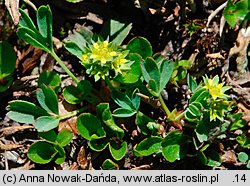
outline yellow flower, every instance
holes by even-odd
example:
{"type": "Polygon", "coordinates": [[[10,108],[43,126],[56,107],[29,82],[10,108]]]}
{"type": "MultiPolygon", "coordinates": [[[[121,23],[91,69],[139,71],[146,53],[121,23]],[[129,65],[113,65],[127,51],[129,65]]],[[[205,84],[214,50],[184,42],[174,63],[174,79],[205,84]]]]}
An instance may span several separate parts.
{"type": "Polygon", "coordinates": [[[82,60],[85,61],[88,59],[88,55],[87,54],[83,54],[82,56],[82,60]]]}
{"type": "Polygon", "coordinates": [[[109,71],[112,70],[116,73],[114,74],[122,73],[123,64],[127,63],[129,61],[128,60],[124,58],[127,56],[128,52],[119,48],[106,40],[105,41],[97,40],[99,41],[95,42],[87,48],[82,56],[82,63],[87,69],[87,73],[91,75],[94,75],[96,81],[101,78],[104,78],[109,75],[109,71]]]}
{"type": "Polygon", "coordinates": [[[113,51],[111,53],[110,51],[110,56],[114,57],[115,55],[116,57],[117,53],[113,51]]]}
{"type": "Polygon", "coordinates": [[[210,111],[210,121],[215,120],[217,119],[215,118],[217,118],[222,121],[223,121],[223,119],[225,115],[225,111],[230,111],[230,103],[228,101],[222,100],[218,100],[220,101],[215,101],[211,104],[210,111]]]}
{"type": "Polygon", "coordinates": [[[98,43],[94,43],[93,46],[93,47],[98,50],[99,48],[99,47],[98,43]]]}
{"type": "Polygon", "coordinates": [[[228,86],[224,86],[223,88],[224,83],[219,83],[219,78],[217,74],[213,79],[208,79],[208,76],[204,77],[204,81],[205,85],[204,88],[207,90],[214,100],[216,100],[218,98],[226,98],[229,97],[225,94],[224,93],[224,92],[232,87],[228,86]]]}

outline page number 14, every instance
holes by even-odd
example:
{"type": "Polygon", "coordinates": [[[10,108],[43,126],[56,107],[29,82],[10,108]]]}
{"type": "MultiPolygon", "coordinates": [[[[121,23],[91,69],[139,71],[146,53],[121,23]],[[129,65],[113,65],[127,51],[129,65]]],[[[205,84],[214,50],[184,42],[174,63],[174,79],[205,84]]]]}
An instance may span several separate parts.
{"type": "Polygon", "coordinates": [[[237,174],[235,175],[236,181],[237,182],[246,182],[246,175],[245,174],[241,175],[237,174]]]}

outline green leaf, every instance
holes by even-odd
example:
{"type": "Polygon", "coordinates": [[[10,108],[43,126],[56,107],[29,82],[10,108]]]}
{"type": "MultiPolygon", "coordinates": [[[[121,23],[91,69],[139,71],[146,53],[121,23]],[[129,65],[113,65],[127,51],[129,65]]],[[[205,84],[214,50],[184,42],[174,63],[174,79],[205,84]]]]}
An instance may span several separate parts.
{"type": "Polygon", "coordinates": [[[80,27],[80,29],[76,32],[75,32],[71,35],[65,39],[66,44],[71,43],[75,43],[79,48],[79,49],[83,51],[84,49],[85,46],[86,48],[86,43],[90,43],[91,41],[91,39],[93,36],[92,30],[91,32],[87,27],[80,27]]]}
{"type": "Polygon", "coordinates": [[[19,38],[32,45],[45,51],[50,53],[51,51],[46,44],[46,41],[39,32],[38,34],[37,31],[34,31],[26,27],[19,27],[17,30],[17,34],[19,38]]]}
{"type": "Polygon", "coordinates": [[[117,74],[119,75],[115,78],[120,82],[124,84],[129,84],[136,83],[140,78],[142,73],[140,65],[141,60],[141,56],[135,53],[130,53],[128,57],[128,58],[130,61],[134,61],[132,65],[131,65],[129,70],[127,71],[124,70],[122,73],[123,74],[117,74]]]}
{"type": "Polygon", "coordinates": [[[61,79],[58,73],[57,73],[53,71],[43,71],[40,75],[38,79],[38,87],[40,87],[41,88],[43,84],[51,88],[57,93],[59,91],[61,83],[61,79]]]}
{"type": "Polygon", "coordinates": [[[187,82],[188,86],[192,93],[194,93],[196,88],[198,87],[197,83],[196,82],[193,78],[194,77],[191,77],[188,73],[187,78],[187,82]]]}
{"type": "Polygon", "coordinates": [[[129,110],[133,110],[134,108],[131,100],[125,93],[118,91],[112,91],[111,96],[111,97],[117,105],[119,105],[121,108],[129,110]]]}
{"type": "Polygon", "coordinates": [[[102,164],[102,169],[105,170],[115,170],[119,169],[119,166],[110,159],[106,159],[102,164]]]}
{"type": "Polygon", "coordinates": [[[203,116],[203,117],[198,123],[196,127],[195,132],[198,138],[198,139],[201,143],[208,140],[209,135],[213,128],[214,129],[216,127],[216,123],[212,122],[211,123],[209,117],[210,117],[208,112],[206,112],[203,116]]]}
{"type": "Polygon", "coordinates": [[[54,130],[50,130],[46,132],[40,132],[38,133],[39,137],[47,141],[47,142],[51,142],[54,143],[56,141],[57,135],[55,131],[54,130]]]}
{"type": "Polygon", "coordinates": [[[130,50],[131,53],[136,53],[142,56],[143,59],[147,59],[145,58],[152,56],[153,53],[151,44],[150,43],[146,38],[140,37],[136,37],[129,41],[129,43],[127,45],[127,49],[130,50]]]}
{"type": "Polygon", "coordinates": [[[83,100],[81,96],[81,94],[80,90],[76,87],[72,85],[67,86],[63,91],[63,94],[64,98],[68,103],[73,104],[78,104],[82,102],[83,100]]]}
{"type": "Polygon", "coordinates": [[[78,104],[80,103],[87,98],[87,96],[91,93],[92,87],[91,83],[90,82],[86,80],[81,80],[77,85],[77,87],[70,85],[65,88],[63,92],[64,97],[67,102],[71,104],[78,104]]]}
{"type": "Polygon", "coordinates": [[[247,0],[241,0],[235,4],[233,4],[231,0],[229,0],[226,7],[225,8],[223,12],[223,14],[226,20],[233,29],[239,19],[240,22],[244,20],[247,15],[250,11],[248,7],[249,1],[247,0]]]}
{"type": "Polygon", "coordinates": [[[14,50],[11,45],[7,42],[1,42],[0,40],[0,93],[5,91],[9,88],[13,81],[13,76],[12,76],[15,69],[16,61],[16,54],[14,50]]]}
{"type": "Polygon", "coordinates": [[[53,159],[57,152],[54,148],[52,144],[46,142],[38,141],[40,142],[33,143],[30,147],[28,152],[28,156],[32,161],[40,164],[44,164],[48,163],[53,159]]]}
{"type": "Polygon", "coordinates": [[[14,121],[21,123],[27,123],[25,124],[34,123],[35,121],[35,117],[33,115],[27,114],[22,113],[13,111],[10,111],[7,113],[7,117],[14,121]]]}
{"type": "Polygon", "coordinates": [[[104,123],[105,123],[107,127],[111,129],[112,131],[116,133],[118,138],[122,139],[124,135],[124,130],[117,125],[116,124],[112,116],[112,114],[109,108],[109,107],[106,109],[105,109],[102,115],[102,119],[104,123]]]}
{"type": "Polygon", "coordinates": [[[86,48],[87,43],[91,43],[91,38],[92,40],[93,35],[92,31],[87,28],[88,27],[83,26],[79,28],[78,27],[77,31],[74,31],[73,34],[68,36],[64,41],[65,45],[64,46],[69,52],[77,57],[81,60],[82,60],[82,56],[85,46],[86,48]]]}
{"type": "Polygon", "coordinates": [[[177,70],[177,74],[173,77],[172,78],[173,83],[176,83],[176,85],[178,81],[182,80],[186,77],[187,71],[188,70],[181,68],[183,67],[179,67],[177,70]]]}
{"type": "Polygon", "coordinates": [[[187,149],[187,144],[189,141],[186,136],[181,133],[180,132],[175,130],[175,131],[170,132],[165,138],[162,143],[162,152],[165,159],[170,162],[175,162],[173,161],[179,160],[184,157],[185,157],[187,149]]]}
{"type": "MultiPolygon", "coordinates": [[[[36,28],[33,22],[27,14],[22,10],[20,10],[21,15],[21,19],[19,23],[19,27],[17,30],[17,34],[19,38],[32,45],[48,52],[52,52],[53,51],[52,40],[52,22],[50,25],[49,22],[52,21],[52,15],[46,14],[44,10],[45,9],[44,7],[46,6],[41,6],[38,10],[37,21],[38,19],[39,32],[36,28]],[[46,20],[49,25],[45,25],[46,20]],[[49,19],[48,15],[49,16],[51,17],[49,19]]],[[[45,8],[49,9],[48,7],[45,8]]]]}
{"type": "Polygon", "coordinates": [[[45,132],[55,128],[59,125],[60,119],[56,118],[52,116],[43,116],[39,117],[35,122],[34,125],[38,132],[45,132]]]}
{"type": "Polygon", "coordinates": [[[206,124],[206,123],[201,120],[198,124],[195,131],[199,141],[202,142],[207,141],[209,136],[210,129],[206,124]]]}
{"type": "Polygon", "coordinates": [[[97,105],[96,110],[97,114],[97,118],[101,121],[102,121],[102,115],[104,111],[104,110],[109,108],[109,104],[107,103],[101,103],[97,105]]]}
{"type": "Polygon", "coordinates": [[[244,127],[248,124],[247,123],[246,121],[241,119],[241,116],[244,114],[242,113],[237,113],[231,116],[233,120],[233,123],[230,128],[230,131],[236,130],[244,127]]]}
{"type": "Polygon", "coordinates": [[[64,45],[65,48],[72,54],[77,57],[78,57],[78,59],[82,60],[83,51],[76,43],[72,42],[66,42],[64,45]]]}
{"type": "Polygon", "coordinates": [[[117,144],[116,142],[112,141],[109,144],[109,149],[113,158],[118,161],[122,159],[125,155],[127,151],[127,142],[125,141],[121,144],[117,144]]]}
{"type": "Polygon", "coordinates": [[[171,145],[163,148],[163,155],[166,160],[172,163],[173,162],[177,160],[179,160],[184,157],[186,153],[181,152],[182,149],[181,149],[180,145],[176,144],[175,145],[171,145]]]}
{"type": "Polygon", "coordinates": [[[159,85],[160,81],[160,72],[156,63],[154,59],[149,57],[145,60],[145,61],[141,63],[142,73],[144,78],[147,83],[149,83],[150,80],[154,80],[156,82],[157,86],[159,85]]]}
{"type": "Polygon", "coordinates": [[[63,129],[65,130],[61,130],[57,136],[56,140],[60,145],[61,146],[63,147],[69,144],[73,138],[73,135],[71,131],[69,130],[63,129]]]}
{"type": "Polygon", "coordinates": [[[149,92],[154,96],[159,97],[160,95],[160,91],[159,86],[155,80],[154,79],[150,79],[150,81],[149,81],[147,86],[145,87],[147,87],[149,92]]]}
{"type": "Polygon", "coordinates": [[[168,60],[164,60],[160,63],[159,67],[160,73],[160,85],[159,90],[160,92],[164,89],[171,77],[174,69],[174,65],[172,61],[168,60]]]}
{"type": "Polygon", "coordinates": [[[148,156],[152,154],[161,150],[161,148],[162,138],[158,137],[150,137],[148,138],[147,138],[142,141],[135,147],[135,151],[136,151],[142,156],[148,156]]]}
{"type": "Polygon", "coordinates": [[[29,16],[24,10],[20,9],[19,8],[20,15],[21,13],[21,18],[18,25],[20,27],[25,27],[29,28],[29,29],[37,32],[37,30],[33,22],[29,16]]]}
{"type": "Polygon", "coordinates": [[[249,158],[248,154],[244,152],[240,152],[238,155],[238,158],[240,162],[246,163],[247,162],[249,158]]]}
{"type": "Polygon", "coordinates": [[[38,107],[34,104],[26,101],[16,100],[15,101],[11,101],[7,107],[7,110],[9,110],[8,114],[7,114],[9,118],[15,121],[22,123],[34,123],[35,119],[41,116],[45,116],[49,114],[44,110],[42,108],[38,107]]]}
{"type": "Polygon", "coordinates": [[[39,32],[43,37],[46,41],[46,45],[51,51],[53,50],[52,35],[52,13],[49,7],[50,6],[41,6],[38,8],[37,15],[37,23],[39,31],[39,32]]]}
{"type": "Polygon", "coordinates": [[[19,24],[19,28],[17,29],[17,33],[18,37],[28,43],[45,51],[49,53],[53,52],[52,35],[52,15],[49,6],[42,6],[38,9],[37,14],[37,22],[39,30],[39,32],[36,28],[33,22],[27,14],[22,10],[20,10],[20,12],[22,16],[21,20],[19,24]]]}
{"type": "Polygon", "coordinates": [[[193,102],[190,104],[189,105],[186,111],[187,112],[188,112],[193,116],[196,118],[200,117],[202,113],[203,109],[202,111],[203,105],[202,107],[201,103],[197,102],[193,102]]]}
{"type": "Polygon", "coordinates": [[[132,104],[136,111],[138,111],[140,104],[140,97],[136,94],[139,93],[139,89],[137,87],[133,92],[131,98],[131,100],[132,104]]]}
{"type": "Polygon", "coordinates": [[[129,117],[130,117],[137,113],[138,112],[129,109],[119,108],[117,110],[116,108],[113,112],[113,116],[116,117],[124,118],[129,117]]]}
{"type": "Polygon", "coordinates": [[[205,89],[199,89],[201,90],[196,91],[190,99],[190,103],[195,102],[200,102],[206,99],[206,97],[207,99],[209,95],[209,91],[208,93],[205,89]]]}
{"type": "Polygon", "coordinates": [[[37,99],[42,108],[46,110],[48,112],[54,113],[55,114],[59,114],[58,107],[58,102],[57,97],[55,93],[52,88],[45,86],[47,85],[42,85],[40,89],[37,92],[37,99]]]}
{"type": "Polygon", "coordinates": [[[60,145],[56,145],[54,146],[58,153],[56,155],[54,159],[55,159],[55,163],[59,165],[60,164],[61,164],[65,161],[66,155],[64,150],[60,145]]]}
{"type": "Polygon", "coordinates": [[[142,133],[142,134],[147,135],[151,133],[152,132],[148,129],[147,124],[150,122],[154,122],[154,120],[144,114],[140,112],[138,112],[136,116],[136,120],[135,122],[136,124],[140,129],[142,133]]]}
{"type": "Polygon", "coordinates": [[[124,40],[129,33],[132,28],[132,24],[128,24],[122,23],[116,20],[110,19],[112,20],[107,21],[104,25],[100,34],[101,34],[104,39],[107,39],[107,37],[110,41],[116,45],[121,45],[124,40]]]}
{"type": "Polygon", "coordinates": [[[160,82],[161,84],[160,77],[160,72],[156,63],[154,59],[149,57],[145,60],[145,61],[141,63],[142,73],[145,80],[148,83],[147,88],[150,93],[154,96],[159,97],[160,95],[161,90],[160,89],[160,82]]]}
{"type": "Polygon", "coordinates": [[[241,146],[241,147],[246,148],[250,148],[250,138],[245,136],[245,134],[241,134],[243,135],[237,137],[236,140],[241,146]]]}
{"type": "Polygon", "coordinates": [[[250,159],[247,164],[247,168],[250,169],[250,159]]]}
{"type": "Polygon", "coordinates": [[[184,69],[189,69],[191,66],[191,62],[188,60],[179,60],[178,63],[178,67],[182,67],[184,69]]]}
{"type": "Polygon", "coordinates": [[[116,125],[112,116],[112,114],[110,110],[109,105],[108,103],[100,103],[97,107],[96,112],[97,110],[97,117],[103,122],[105,130],[111,130],[106,134],[109,135],[113,134],[116,135],[111,137],[119,137],[117,138],[122,139],[124,135],[124,130],[120,128],[120,127],[116,125]]]}
{"type": "Polygon", "coordinates": [[[91,140],[89,144],[91,149],[95,151],[99,152],[105,149],[108,145],[110,141],[106,138],[102,138],[102,139],[91,140]]]}
{"type": "Polygon", "coordinates": [[[43,109],[30,102],[25,101],[21,100],[14,100],[10,102],[9,103],[9,104],[7,108],[7,110],[14,111],[27,114],[33,115],[35,117],[43,116],[44,115],[48,115],[46,111],[43,109]]]}
{"type": "Polygon", "coordinates": [[[196,116],[192,115],[189,111],[188,108],[185,112],[185,117],[188,121],[193,122],[198,122],[199,121],[196,116]]]}
{"type": "Polygon", "coordinates": [[[79,132],[85,139],[90,140],[94,139],[98,139],[102,138],[106,136],[106,134],[102,126],[100,121],[99,121],[97,117],[89,113],[82,113],[77,119],[77,127],[79,131],[79,132]]]}
{"type": "MultiPolygon", "coordinates": [[[[162,53],[156,53],[153,55],[153,59],[157,62],[157,64],[161,64],[162,62],[163,61],[167,59],[162,55],[160,54],[162,53]]],[[[160,65],[158,65],[158,66],[159,66],[160,65]]]]}
{"type": "Polygon", "coordinates": [[[87,27],[85,26],[81,26],[77,31],[77,33],[81,34],[83,40],[84,38],[85,42],[85,44],[79,37],[75,37],[73,40],[71,36],[71,41],[75,41],[78,44],[80,44],[79,47],[80,45],[83,50],[84,48],[86,43],[91,43],[92,41],[92,39],[94,35],[92,31],[87,27]]]}

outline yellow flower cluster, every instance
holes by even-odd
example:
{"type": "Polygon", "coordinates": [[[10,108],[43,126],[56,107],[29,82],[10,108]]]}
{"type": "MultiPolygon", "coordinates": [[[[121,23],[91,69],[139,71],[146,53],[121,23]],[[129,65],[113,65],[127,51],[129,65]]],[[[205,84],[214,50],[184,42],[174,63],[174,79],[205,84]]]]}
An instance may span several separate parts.
{"type": "Polygon", "coordinates": [[[227,86],[223,87],[224,83],[219,83],[219,78],[217,74],[213,79],[208,79],[206,76],[204,79],[205,86],[204,86],[209,93],[215,101],[218,98],[226,98],[227,96],[228,95],[224,94],[225,91],[231,88],[232,87],[227,86]]]}
{"type": "Polygon", "coordinates": [[[228,101],[224,100],[217,100],[219,101],[215,101],[211,104],[210,113],[210,120],[216,120],[216,118],[217,118],[222,121],[223,121],[223,118],[225,114],[225,111],[229,111],[230,109],[230,103],[228,101]]]}
{"type": "Polygon", "coordinates": [[[105,79],[104,78],[109,75],[109,71],[112,70],[116,73],[114,74],[120,73],[123,68],[124,64],[125,64],[129,61],[125,58],[129,52],[119,49],[111,43],[110,44],[107,40],[103,41],[98,40],[98,41],[89,46],[82,56],[82,63],[87,69],[87,73],[91,74],[89,75],[94,75],[96,81],[101,78],[105,79]]]}
{"type": "Polygon", "coordinates": [[[223,87],[224,83],[219,83],[219,78],[217,74],[213,79],[208,79],[207,75],[204,79],[203,78],[205,84],[204,87],[209,93],[210,94],[212,98],[210,108],[210,120],[216,120],[217,117],[219,120],[223,120],[224,114],[225,116],[225,111],[229,111],[230,109],[230,104],[227,100],[227,99],[229,96],[223,93],[231,88],[230,86],[224,86],[223,87]]]}

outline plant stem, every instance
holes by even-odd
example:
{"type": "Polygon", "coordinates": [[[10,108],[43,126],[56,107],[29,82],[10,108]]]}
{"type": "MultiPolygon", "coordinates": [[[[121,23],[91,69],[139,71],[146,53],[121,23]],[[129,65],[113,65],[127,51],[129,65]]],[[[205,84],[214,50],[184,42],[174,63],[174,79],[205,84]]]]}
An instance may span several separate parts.
{"type": "Polygon", "coordinates": [[[180,120],[185,114],[185,111],[183,112],[176,117],[175,120],[176,121],[180,120]]]}
{"type": "Polygon", "coordinates": [[[80,108],[82,109],[75,110],[66,114],[62,115],[60,115],[57,117],[61,120],[67,119],[71,117],[75,116],[80,113],[81,113],[89,108],[86,106],[84,107],[80,108]]]}
{"type": "Polygon", "coordinates": [[[79,83],[79,81],[75,76],[66,66],[57,55],[53,50],[50,54],[51,54],[54,59],[58,62],[61,67],[73,80],[74,81],[76,82],[74,83],[79,83]]]}
{"type": "Polygon", "coordinates": [[[171,114],[170,111],[166,105],[161,95],[159,96],[159,100],[161,104],[161,106],[167,115],[168,116],[171,114]]]}

